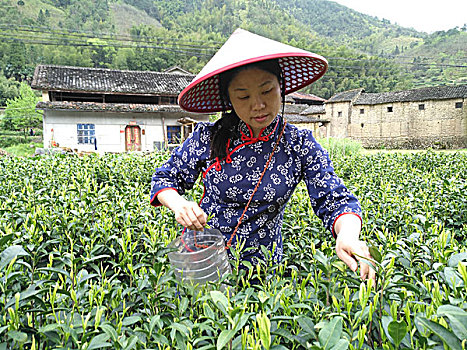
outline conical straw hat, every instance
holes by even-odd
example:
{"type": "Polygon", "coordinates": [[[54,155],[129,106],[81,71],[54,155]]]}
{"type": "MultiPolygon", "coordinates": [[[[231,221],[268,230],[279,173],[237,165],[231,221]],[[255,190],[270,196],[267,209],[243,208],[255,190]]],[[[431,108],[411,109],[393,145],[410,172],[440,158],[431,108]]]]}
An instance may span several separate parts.
{"type": "MultiPolygon", "coordinates": [[[[296,91],[317,80],[325,73],[328,65],[325,58],[316,54],[287,45],[249,32],[238,28],[193,80],[180,94],[178,100],[180,106],[187,111],[205,113],[221,111],[224,107],[220,98],[219,85],[219,73],[244,65],[255,62],[277,58],[285,81],[285,94],[296,91]]],[[[232,108],[228,103],[227,110],[232,108]]]]}

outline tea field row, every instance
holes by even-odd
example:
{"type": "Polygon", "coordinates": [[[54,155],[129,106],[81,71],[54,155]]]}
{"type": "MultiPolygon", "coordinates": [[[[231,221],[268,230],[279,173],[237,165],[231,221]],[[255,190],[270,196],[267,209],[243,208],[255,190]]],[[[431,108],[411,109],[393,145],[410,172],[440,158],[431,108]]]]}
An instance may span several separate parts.
{"type": "MultiPolygon", "coordinates": [[[[298,187],[286,210],[283,228],[284,240],[284,260],[278,267],[267,261],[246,271],[238,269],[238,262],[232,261],[233,273],[217,284],[203,288],[177,283],[167,258],[167,244],[182,231],[168,209],[149,206],[150,177],[155,166],[167,159],[167,154],[86,156],[80,157],[65,155],[26,158],[0,157],[0,331],[0,349],[224,349],[446,349],[466,349],[467,335],[467,166],[467,154],[423,152],[414,154],[384,154],[356,155],[334,159],[335,170],[361,202],[364,214],[362,237],[372,248],[372,263],[377,271],[377,281],[362,281],[336,257],[333,239],[313,213],[304,186],[298,187]],[[260,283],[253,285],[248,282],[254,278],[260,283]]],[[[199,186],[187,195],[197,200],[202,193],[199,186]]]]}

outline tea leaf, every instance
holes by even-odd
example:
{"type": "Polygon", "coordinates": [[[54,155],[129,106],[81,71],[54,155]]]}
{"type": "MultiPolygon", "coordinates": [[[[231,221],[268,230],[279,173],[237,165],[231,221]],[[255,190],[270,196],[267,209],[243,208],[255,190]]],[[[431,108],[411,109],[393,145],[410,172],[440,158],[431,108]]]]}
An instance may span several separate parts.
{"type": "Polygon", "coordinates": [[[417,220],[419,220],[422,224],[423,225],[424,225],[426,221],[426,217],[425,216],[420,214],[417,214],[413,216],[414,221],[417,220]]]}
{"type": "Polygon", "coordinates": [[[234,330],[223,330],[219,336],[217,340],[216,348],[219,350],[224,349],[224,348],[228,342],[232,339],[235,334],[234,330]]]}
{"type": "Polygon", "coordinates": [[[179,331],[182,335],[187,336],[189,334],[190,330],[184,325],[180,323],[176,322],[175,322],[170,325],[170,327],[173,329],[179,331]]]}
{"type": "Polygon", "coordinates": [[[203,306],[204,313],[208,319],[215,320],[216,318],[214,313],[212,309],[209,305],[210,304],[205,303],[203,306]]]}
{"type": "Polygon", "coordinates": [[[107,342],[107,341],[110,338],[108,334],[100,334],[92,338],[87,349],[88,350],[105,348],[110,347],[112,347],[112,344],[107,342]]]}
{"type": "Polygon", "coordinates": [[[462,349],[461,343],[457,337],[451,332],[441,325],[424,317],[416,317],[416,321],[420,323],[420,324],[434,333],[451,349],[462,349]]]}
{"type": "Polygon", "coordinates": [[[280,345],[275,344],[277,345],[273,345],[270,349],[271,350],[289,350],[288,348],[284,346],[279,344],[280,345]]]}
{"type": "Polygon", "coordinates": [[[126,316],[122,321],[122,325],[125,326],[130,326],[142,320],[140,316],[126,316]]]}
{"type": "Polygon", "coordinates": [[[14,238],[14,234],[12,233],[4,235],[1,237],[0,238],[0,247],[7,243],[14,238]]]}
{"type": "Polygon", "coordinates": [[[61,326],[59,325],[61,324],[53,323],[52,324],[48,324],[39,328],[38,330],[40,333],[44,333],[48,332],[53,331],[61,326]]]}
{"type": "Polygon", "coordinates": [[[156,316],[152,316],[150,320],[149,329],[150,334],[152,333],[156,325],[158,325],[159,329],[163,327],[162,322],[160,319],[160,315],[154,315],[156,316]]]}
{"type": "Polygon", "coordinates": [[[454,268],[450,267],[446,267],[443,272],[444,272],[444,278],[447,284],[453,289],[464,286],[464,283],[462,278],[461,277],[454,268]]]}
{"type": "Polygon", "coordinates": [[[335,317],[327,324],[321,329],[318,335],[319,342],[322,347],[326,350],[331,349],[335,345],[336,345],[340,338],[342,331],[342,321],[343,321],[342,317],[335,317]]]}
{"type": "Polygon", "coordinates": [[[258,299],[259,299],[261,303],[263,303],[269,299],[268,293],[267,295],[264,291],[260,290],[262,291],[259,291],[258,295],[258,299]]]}
{"type": "Polygon", "coordinates": [[[27,335],[26,333],[14,330],[10,330],[8,333],[8,336],[16,342],[21,344],[27,341],[27,335]]]}
{"type": "Polygon", "coordinates": [[[29,256],[29,254],[24,250],[22,246],[15,245],[7,248],[3,251],[0,254],[0,270],[1,270],[11,262],[11,261],[19,256],[29,256]]]}
{"type": "Polygon", "coordinates": [[[305,332],[311,335],[315,338],[316,338],[316,334],[314,330],[314,324],[311,318],[310,318],[306,316],[301,316],[297,318],[297,320],[299,324],[305,332]]]}
{"type": "Polygon", "coordinates": [[[313,311],[311,307],[310,306],[310,305],[303,303],[295,303],[297,304],[293,304],[289,306],[289,308],[294,309],[306,309],[310,311],[313,311]]]}
{"type": "Polygon", "coordinates": [[[452,305],[443,305],[438,308],[437,315],[449,317],[450,325],[454,333],[460,340],[467,339],[467,312],[460,308],[452,305]]]}
{"type": "Polygon", "coordinates": [[[188,307],[188,302],[189,304],[188,298],[184,297],[183,297],[180,303],[179,307],[179,311],[180,315],[183,315],[188,307]]]}
{"type": "Polygon", "coordinates": [[[456,306],[452,305],[442,305],[438,307],[437,311],[438,315],[451,315],[459,317],[467,317],[467,312],[460,308],[456,306]]]}
{"type": "Polygon", "coordinates": [[[467,252],[463,252],[454,255],[449,258],[448,262],[448,266],[451,267],[457,267],[459,262],[463,261],[467,261],[467,252]]]}
{"type": "Polygon", "coordinates": [[[155,339],[156,344],[164,344],[168,346],[170,345],[169,340],[162,334],[156,333],[153,335],[154,341],[155,339]]]}
{"type": "Polygon", "coordinates": [[[369,249],[371,256],[376,262],[381,263],[382,261],[382,256],[378,248],[374,246],[371,246],[369,249]]]}
{"type": "Polygon", "coordinates": [[[337,343],[337,344],[333,346],[331,350],[347,350],[350,344],[348,340],[344,339],[340,339],[337,343]]]}
{"type": "Polygon", "coordinates": [[[242,329],[249,320],[250,315],[243,314],[238,321],[239,322],[235,325],[234,330],[236,332],[242,329]]]}
{"type": "Polygon", "coordinates": [[[83,265],[85,265],[95,261],[98,260],[106,258],[112,258],[109,255],[105,254],[104,255],[94,256],[90,258],[86,259],[83,261],[83,265]]]}
{"type": "Polygon", "coordinates": [[[133,349],[136,345],[138,341],[138,337],[136,335],[132,335],[128,340],[126,344],[123,348],[123,350],[129,350],[133,349]]]}
{"type": "Polygon", "coordinates": [[[109,337],[112,341],[117,342],[118,338],[117,332],[116,331],[114,327],[110,324],[102,324],[104,325],[100,325],[100,327],[109,337]]]}
{"type": "Polygon", "coordinates": [[[63,275],[67,277],[71,280],[71,276],[70,275],[66,270],[58,268],[49,267],[45,267],[43,268],[39,268],[36,270],[40,271],[44,271],[57,273],[59,275],[63,275]]]}
{"type": "Polygon", "coordinates": [[[269,319],[266,313],[262,312],[262,313],[256,315],[256,319],[258,326],[259,333],[262,345],[267,350],[269,350],[271,341],[271,335],[270,330],[271,324],[269,319]]]}
{"type": "Polygon", "coordinates": [[[392,338],[397,348],[400,344],[406,335],[408,330],[406,322],[402,320],[398,321],[393,321],[389,323],[388,327],[388,331],[392,338]]]}
{"type": "Polygon", "coordinates": [[[287,339],[288,340],[293,343],[294,342],[296,341],[296,337],[292,334],[287,329],[281,328],[279,328],[271,332],[272,334],[280,336],[287,339]]]}
{"type": "Polygon", "coordinates": [[[219,303],[226,309],[228,308],[229,302],[227,298],[222,292],[218,291],[212,291],[211,290],[210,295],[212,299],[215,304],[219,303]]]}

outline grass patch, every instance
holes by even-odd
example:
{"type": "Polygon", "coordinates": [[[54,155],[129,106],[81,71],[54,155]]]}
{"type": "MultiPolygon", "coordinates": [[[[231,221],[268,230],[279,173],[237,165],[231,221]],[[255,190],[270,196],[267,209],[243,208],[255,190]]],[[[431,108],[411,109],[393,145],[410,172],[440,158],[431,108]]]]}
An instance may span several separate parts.
{"type": "Polygon", "coordinates": [[[345,138],[335,138],[329,137],[331,138],[327,138],[318,140],[322,147],[324,147],[329,153],[331,159],[335,159],[337,157],[342,157],[354,155],[358,154],[364,149],[361,143],[357,141],[345,138]]]}
{"type": "Polygon", "coordinates": [[[42,144],[35,143],[31,142],[32,143],[24,144],[19,144],[8,147],[4,149],[8,154],[16,156],[30,156],[34,155],[36,147],[42,147],[42,144]]]}

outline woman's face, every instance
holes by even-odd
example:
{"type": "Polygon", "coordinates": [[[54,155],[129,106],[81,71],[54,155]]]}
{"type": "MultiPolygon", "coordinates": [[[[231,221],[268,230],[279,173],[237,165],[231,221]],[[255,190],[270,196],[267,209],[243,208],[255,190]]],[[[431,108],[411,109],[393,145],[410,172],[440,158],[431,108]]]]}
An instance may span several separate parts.
{"type": "Polygon", "coordinates": [[[281,104],[281,100],[280,85],[276,76],[266,71],[256,68],[251,68],[241,71],[232,79],[228,88],[229,97],[232,105],[238,117],[252,128],[254,137],[258,137],[260,131],[271,123],[279,112],[281,104]]]}

